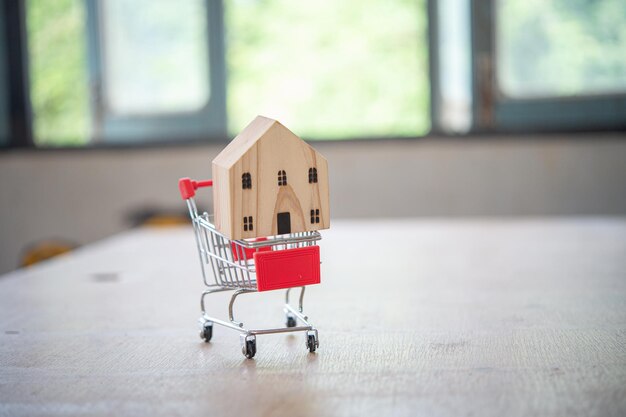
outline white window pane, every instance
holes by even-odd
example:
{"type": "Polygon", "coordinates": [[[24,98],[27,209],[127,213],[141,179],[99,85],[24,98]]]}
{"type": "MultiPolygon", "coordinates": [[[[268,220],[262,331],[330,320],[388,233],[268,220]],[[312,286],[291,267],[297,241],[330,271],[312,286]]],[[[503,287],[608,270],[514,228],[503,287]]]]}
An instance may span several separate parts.
{"type": "Polygon", "coordinates": [[[497,5],[497,75],[500,89],[505,95],[515,97],[564,96],[591,94],[602,94],[626,91],[626,0],[575,1],[571,0],[498,0],[497,5]]]}
{"type": "Polygon", "coordinates": [[[107,0],[101,2],[104,81],[104,92],[107,108],[111,113],[125,115],[191,112],[204,107],[209,100],[209,82],[207,12],[204,0],[107,0]]]}
{"type": "Polygon", "coordinates": [[[460,133],[465,133],[471,128],[472,108],[471,84],[470,5],[470,0],[439,0],[437,4],[438,23],[440,94],[440,106],[439,110],[442,129],[447,132],[460,133]]]}

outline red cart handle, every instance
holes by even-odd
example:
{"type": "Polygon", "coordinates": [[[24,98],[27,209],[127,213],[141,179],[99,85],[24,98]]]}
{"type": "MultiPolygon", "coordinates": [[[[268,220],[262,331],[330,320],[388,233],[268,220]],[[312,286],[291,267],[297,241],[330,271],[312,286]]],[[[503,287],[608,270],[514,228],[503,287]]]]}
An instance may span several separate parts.
{"type": "Polygon", "coordinates": [[[182,199],[186,200],[195,196],[195,191],[199,188],[206,187],[210,187],[214,184],[212,180],[196,181],[186,177],[179,180],[179,188],[182,199]]]}

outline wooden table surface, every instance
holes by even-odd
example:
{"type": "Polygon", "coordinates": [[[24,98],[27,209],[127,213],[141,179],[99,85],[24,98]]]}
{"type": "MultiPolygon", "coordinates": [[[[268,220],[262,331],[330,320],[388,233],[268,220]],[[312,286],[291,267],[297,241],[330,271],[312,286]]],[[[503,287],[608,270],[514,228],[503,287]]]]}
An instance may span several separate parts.
{"type": "MultiPolygon", "coordinates": [[[[320,332],[320,349],[309,355],[302,334],[258,336],[255,360],[243,359],[237,333],[216,326],[212,343],[202,344],[197,334],[201,277],[191,228],[134,230],[85,247],[70,255],[0,277],[0,416],[64,415],[299,416],[365,415],[500,416],[626,416],[626,219],[556,219],[336,221],[322,242],[322,284],[309,288],[304,308],[320,332]]],[[[267,325],[283,323],[282,292],[241,295],[236,308],[245,323],[267,325]]],[[[211,312],[226,317],[227,294],[214,297],[211,312]]]]}

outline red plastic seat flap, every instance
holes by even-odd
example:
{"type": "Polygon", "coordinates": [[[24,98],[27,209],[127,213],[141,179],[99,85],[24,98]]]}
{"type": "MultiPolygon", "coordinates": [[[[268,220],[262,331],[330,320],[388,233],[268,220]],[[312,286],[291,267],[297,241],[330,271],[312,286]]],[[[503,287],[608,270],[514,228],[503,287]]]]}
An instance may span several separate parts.
{"type": "Polygon", "coordinates": [[[264,291],[288,288],[316,284],[320,284],[320,257],[319,246],[315,245],[301,248],[264,252],[258,252],[254,253],[254,257],[256,268],[257,287],[258,291],[264,291]]]}

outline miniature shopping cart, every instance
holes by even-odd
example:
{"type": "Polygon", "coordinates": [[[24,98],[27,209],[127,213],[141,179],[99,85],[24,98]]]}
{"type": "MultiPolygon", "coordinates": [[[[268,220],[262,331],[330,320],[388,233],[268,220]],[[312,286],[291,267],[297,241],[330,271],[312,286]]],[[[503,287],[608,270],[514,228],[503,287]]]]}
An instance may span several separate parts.
{"type": "Polygon", "coordinates": [[[320,259],[318,242],[322,236],[316,231],[296,233],[253,239],[231,240],[216,229],[212,221],[212,216],[205,212],[199,215],[195,200],[195,192],[199,187],[212,187],[212,181],[195,181],[184,177],[178,182],[182,198],[186,201],[192,222],[199,255],[205,289],[201,296],[200,336],[206,343],[212,339],[214,323],[239,332],[243,355],[250,359],[256,355],[256,335],[292,332],[305,332],[306,347],[313,353],[319,346],[318,331],[311,325],[303,311],[303,302],[306,285],[320,283],[320,259]],[[284,310],[286,317],[286,327],[258,329],[246,329],[242,322],[235,321],[233,309],[236,298],[241,294],[278,289],[286,289],[284,310]],[[228,320],[223,320],[209,316],[206,312],[205,301],[207,295],[226,291],[233,291],[228,308],[228,320]],[[297,310],[289,304],[290,289],[300,287],[300,294],[297,310]],[[207,275],[208,269],[213,274],[213,281],[207,275]]]}

